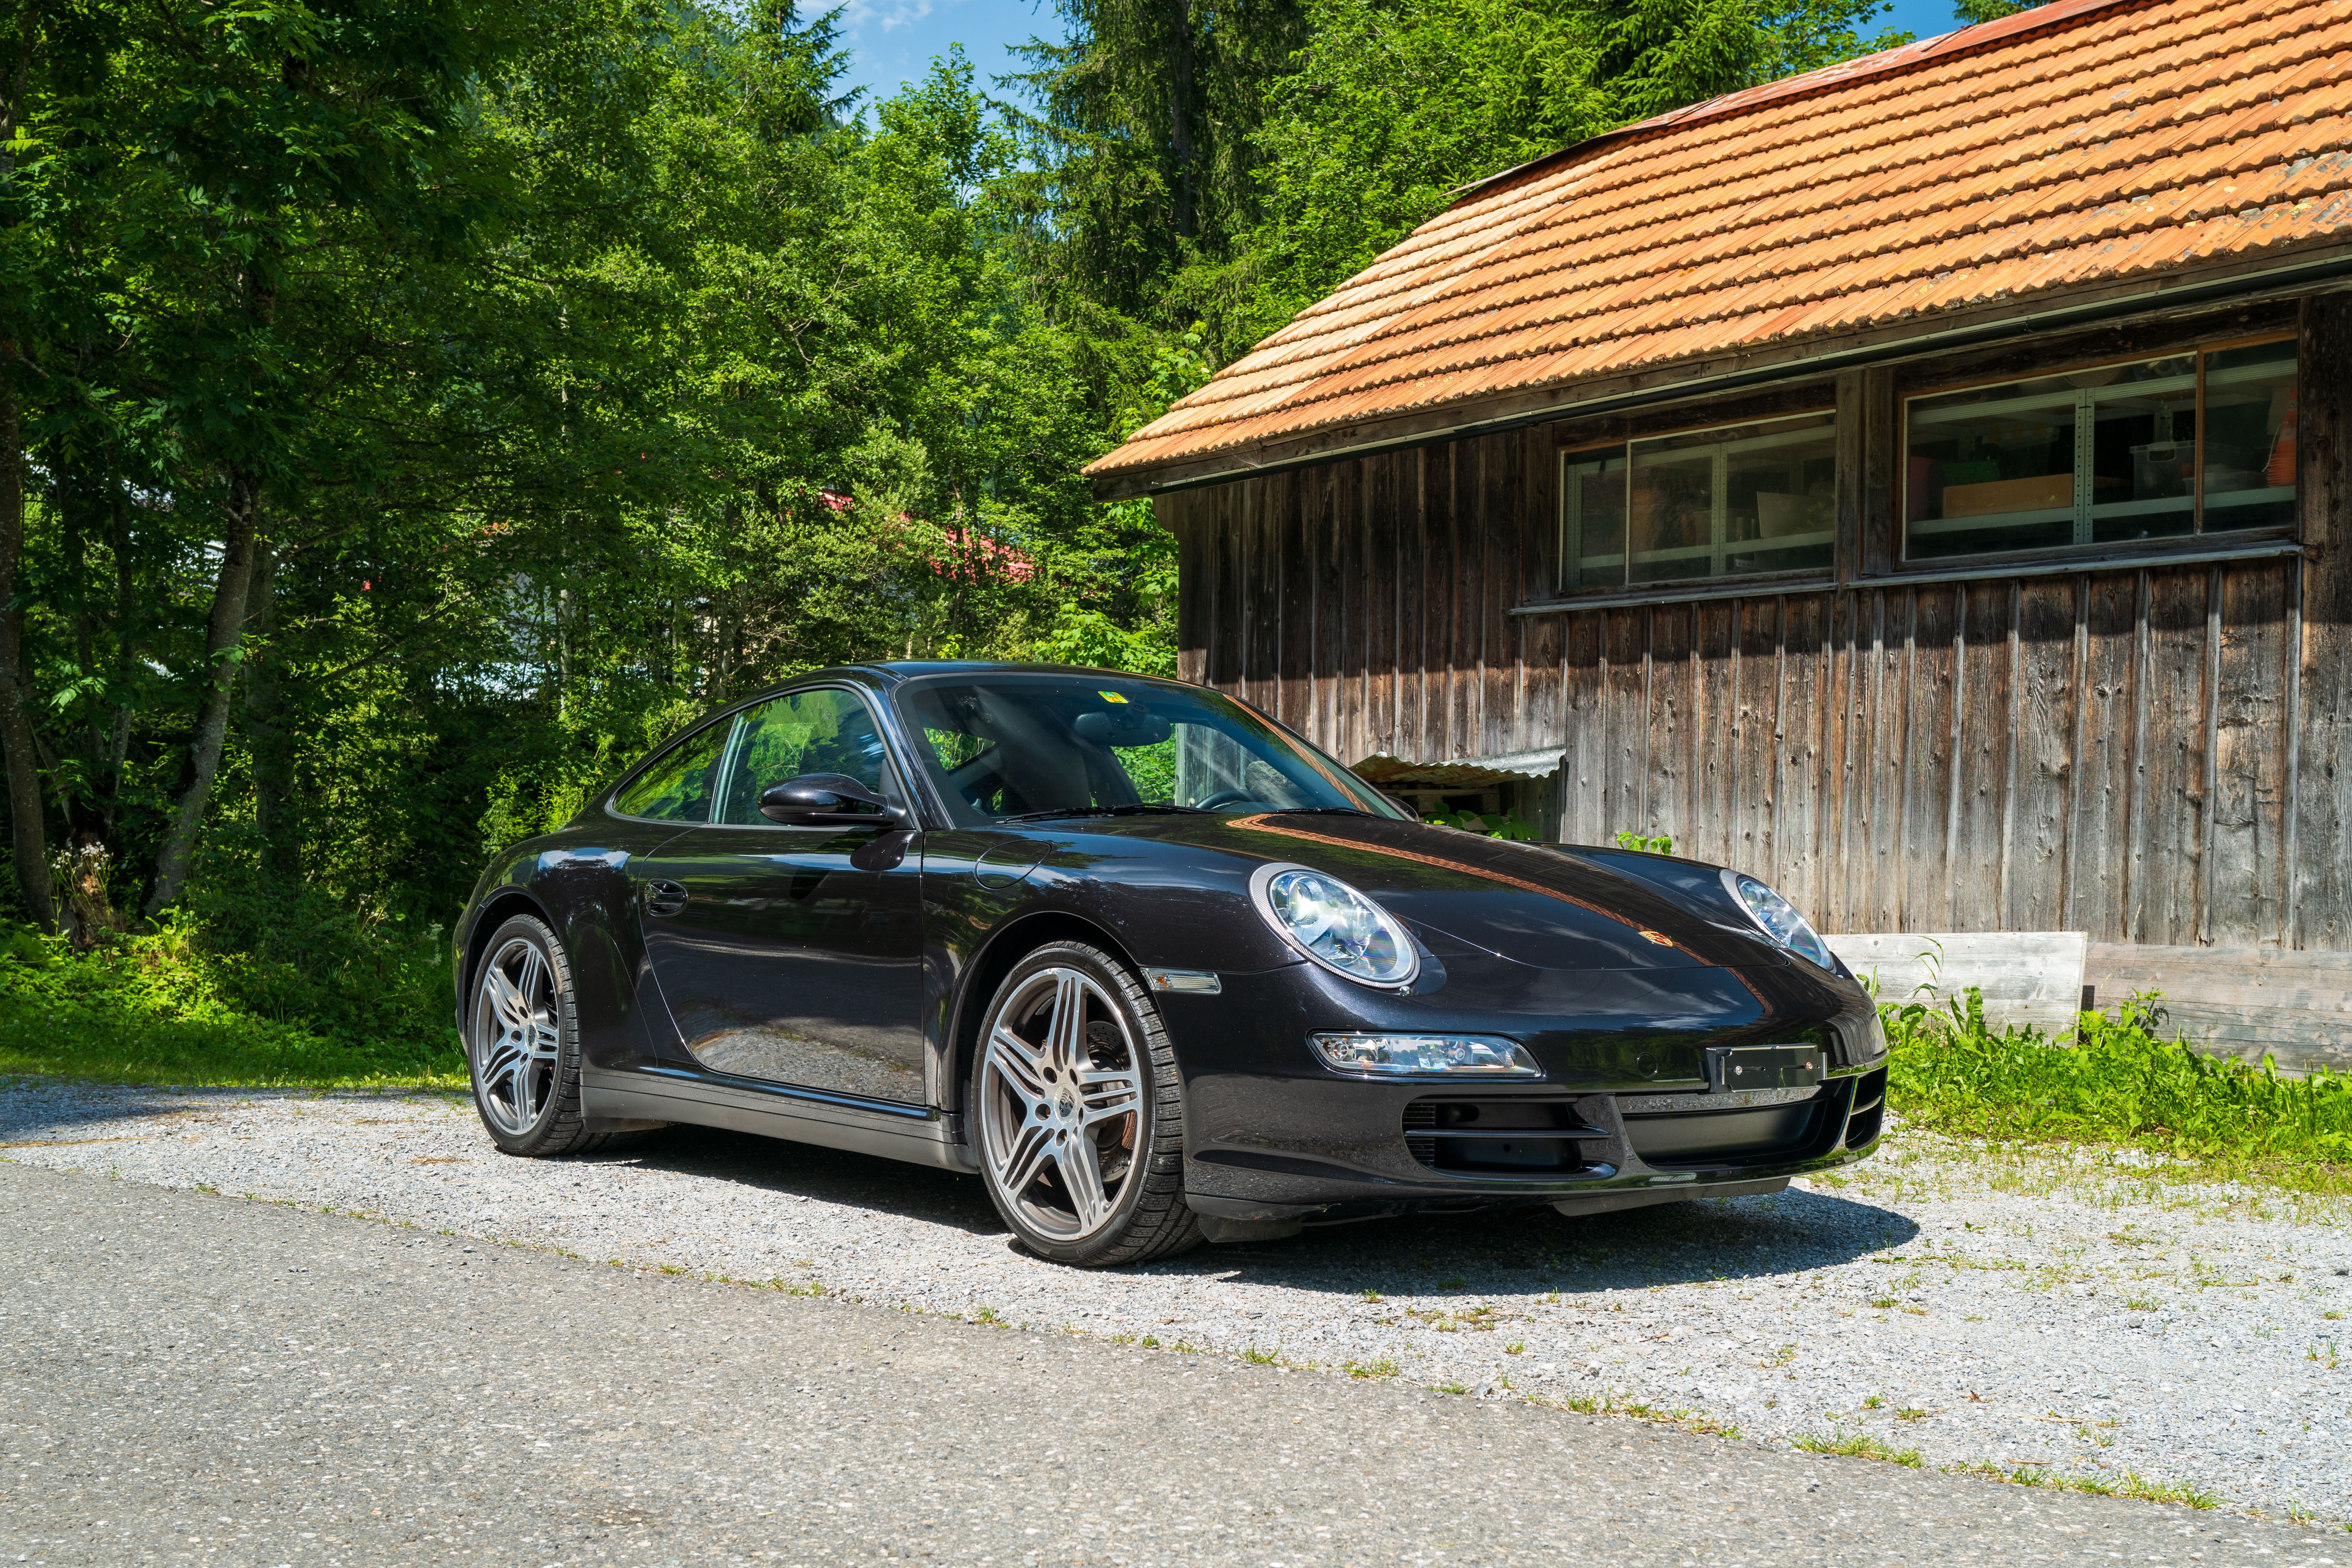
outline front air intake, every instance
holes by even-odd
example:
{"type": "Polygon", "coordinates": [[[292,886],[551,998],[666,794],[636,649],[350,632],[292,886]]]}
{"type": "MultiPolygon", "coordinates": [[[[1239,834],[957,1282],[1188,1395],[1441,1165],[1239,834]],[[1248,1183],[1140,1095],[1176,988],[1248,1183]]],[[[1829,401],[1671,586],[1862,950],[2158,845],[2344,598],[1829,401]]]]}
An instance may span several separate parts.
{"type": "Polygon", "coordinates": [[[1408,1150],[1419,1163],[1442,1172],[1493,1175],[1551,1175],[1580,1173],[1590,1168],[1581,1142],[1605,1142],[1612,1135],[1578,1116],[1574,1103],[1552,1100],[1418,1100],[1404,1109],[1402,1128],[1408,1150]]]}

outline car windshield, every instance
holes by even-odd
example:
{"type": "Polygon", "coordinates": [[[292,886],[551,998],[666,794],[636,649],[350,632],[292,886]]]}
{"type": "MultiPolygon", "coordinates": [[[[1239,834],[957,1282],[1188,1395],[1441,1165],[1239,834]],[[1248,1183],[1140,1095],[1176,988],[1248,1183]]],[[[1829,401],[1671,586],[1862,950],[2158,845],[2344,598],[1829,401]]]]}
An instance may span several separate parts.
{"type": "Polygon", "coordinates": [[[1400,817],[1404,814],[1344,768],[1215,692],[1101,674],[932,677],[901,686],[894,699],[925,766],[961,826],[1057,815],[1193,811],[1238,814],[1324,810],[1400,817]]]}

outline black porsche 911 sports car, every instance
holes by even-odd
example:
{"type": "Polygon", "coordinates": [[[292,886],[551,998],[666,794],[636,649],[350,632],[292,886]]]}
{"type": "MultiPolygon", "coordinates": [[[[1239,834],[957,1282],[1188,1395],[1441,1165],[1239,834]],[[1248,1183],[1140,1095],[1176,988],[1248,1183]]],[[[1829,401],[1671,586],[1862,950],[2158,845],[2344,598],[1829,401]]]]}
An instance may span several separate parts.
{"type": "Polygon", "coordinates": [[[480,1116],[500,1149],[521,1156],[584,1152],[615,1134],[677,1121],[721,1126],[979,1173],[1013,1236],[1044,1257],[1098,1267],[1377,1215],[1549,1204],[1570,1214],[1784,1186],[1790,1175],[1861,1158],[1880,1136],[1885,1046],[1873,1003],[1796,910],[1753,877],[1664,855],[1501,841],[1422,822],[1276,723],[1206,689],[1119,673],[1000,664],[905,663],[824,670],[725,709],[657,751],[558,832],[515,847],[489,866],[457,931],[459,1012],[480,1116]]]}

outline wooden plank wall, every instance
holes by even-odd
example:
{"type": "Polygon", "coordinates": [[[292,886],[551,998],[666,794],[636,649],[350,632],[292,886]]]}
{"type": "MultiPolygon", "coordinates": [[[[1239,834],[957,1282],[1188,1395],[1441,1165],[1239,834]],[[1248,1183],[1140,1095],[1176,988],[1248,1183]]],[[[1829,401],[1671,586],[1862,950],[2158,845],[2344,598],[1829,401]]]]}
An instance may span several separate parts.
{"type": "Polygon", "coordinates": [[[1554,436],[1541,428],[1357,459],[1161,497],[1160,514],[1181,542],[1180,675],[1248,700],[1351,763],[1379,752],[1423,763],[1560,745],[1558,815],[1563,841],[1606,842],[1616,830],[1671,833],[1683,852],[1756,870],[1831,931],[2081,931],[2094,942],[2352,950],[2352,379],[2321,368],[2352,365],[2352,303],[2341,296],[2305,301],[2301,458],[2304,556],[1952,584],[1835,588],[1655,605],[1515,616],[1511,607],[1553,595],[1558,507],[1554,436]]]}
{"type": "Polygon", "coordinates": [[[1622,827],[1672,834],[1686,853],[1753,870],[1785,891],[1828,931],[2085,931],[2096,942],[2301,945],[2290,929],[2286,824],[2297,806],[2286,775],[2287,604],[2300,570],[2291,559],[2238,564],[1788,595],[1599,612],[1573,618],[1564,678],[1608,745],[1576,749],[1562,782],[1565,839],[1602,843],[1622,827]]]}
{"type": "Polygon", "coordinates": [[[1564,731],[1562,653],[1570,629],[1559,617],[1511,616],[1512,607],[1550,589],[1557,530],[1527,528],[1525,519],[1556,512],[1556,472],[1548,435],[1517,434],[1332,465],[1162,498],[1160,514],[1180,539],[1180,676],[1244,699],[1351,763],[1377,753],[1429,762],[1554,744],[1564,731]]]}

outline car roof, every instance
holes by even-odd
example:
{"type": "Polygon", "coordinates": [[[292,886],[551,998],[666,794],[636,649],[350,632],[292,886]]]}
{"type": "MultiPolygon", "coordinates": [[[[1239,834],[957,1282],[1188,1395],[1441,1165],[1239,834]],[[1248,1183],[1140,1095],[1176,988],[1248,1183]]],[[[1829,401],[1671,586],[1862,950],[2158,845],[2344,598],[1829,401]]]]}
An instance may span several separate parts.
{"type": "Polygon", "coordinates": [[[811,671],[771,688],[779,691],[821,679],[856,679],[870,686],[891,687],[909,679],[937,675],[989,673],[1099,677],[1170,685],[1183,684],[1165,678],[1122,670],[1046,663],[979,660],[898,660],[836,667],[811,671]]]}

